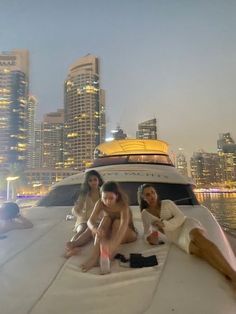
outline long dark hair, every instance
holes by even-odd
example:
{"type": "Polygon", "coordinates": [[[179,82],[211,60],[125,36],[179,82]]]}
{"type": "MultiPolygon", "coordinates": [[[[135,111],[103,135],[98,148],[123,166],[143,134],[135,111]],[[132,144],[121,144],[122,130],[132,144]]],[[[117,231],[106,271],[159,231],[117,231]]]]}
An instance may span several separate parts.
{"type": "Polygon", "coordinates": [[[93,170],[88,170],[90,171],[85,172],[85,176],[84,181],[83,183],[79,194],[83,196],[85,196],[91,189],[88,182],[90,177],[92,176],[96,176],[98,179],[99,183],[99,187],[101,187],[102,186],[104,182],[101,176],[97,171],[93,170]]]}
{"type": "MultiPolygon", "coordinates": [[[[144,209],[149,207],[148,203],[143,199],[143,193],[145,188],[153,188],[156,192],[158,196],[159,196],[157,191],[156,190],[156,189],[152,184],[146,183],[139,186],[137,194],[138,201],[140,209],[141,212],[144,209]]],[[[161,206],[161,201],[159,197],[158,197],[157,203],[158,207],[161,206]]]]}
{"type": "Polygon", "coordinates": [[[5,221],[10,220],[16,218],[19,214],[19,207],[16,203],[12,202],[6,202],[2,204],[0,208],[0,219],[5,221]]]}
{"type": "Polygon", "coordinates": [[[128,206],[128,197],[125,192],[121,189],[118,183],[114,181],[108,181],[102,185],[101,190],[100,188],[101,193],[104,192],[111,192],[117,195],[117,200],[119,203],[119,201],[123,203],[123,204],[128,206]]]}

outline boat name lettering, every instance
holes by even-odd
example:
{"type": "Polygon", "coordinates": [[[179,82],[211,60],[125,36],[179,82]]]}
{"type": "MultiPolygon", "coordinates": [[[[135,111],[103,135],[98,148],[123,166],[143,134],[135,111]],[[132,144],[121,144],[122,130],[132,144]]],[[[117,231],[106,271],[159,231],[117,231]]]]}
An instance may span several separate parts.
{"type": "MultiPolygon", "coordinates": [[[[142,176],[151,177],[155,177],[162,178],[160,177],[167,178],[169,177],[165,175],[164,175],[149,173],[132,172],[124,172],[122,173],[123,175],[128,176],[142,176]]],[[[107,172],[103,174],[104,177],[109,176],[118,176],[122,174],[120,172],[107,172]]]]}

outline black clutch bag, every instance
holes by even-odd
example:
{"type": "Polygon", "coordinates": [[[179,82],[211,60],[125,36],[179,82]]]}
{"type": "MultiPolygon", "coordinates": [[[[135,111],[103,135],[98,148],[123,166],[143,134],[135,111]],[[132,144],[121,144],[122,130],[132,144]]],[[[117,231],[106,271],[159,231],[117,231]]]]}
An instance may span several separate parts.
{"type": "Polygon", "coordinates": [[[156,255],[153,255],[145,257],[138,253],[131,253],[129,259],[126,259],[122,254],[118,254],[114,257],[119,260],[123,263],[128,263],[129,261],[129,266],[132,268],[139,268],[146,267],[150,267],[158,265],[158,261],[156,257],[156,255]]]}

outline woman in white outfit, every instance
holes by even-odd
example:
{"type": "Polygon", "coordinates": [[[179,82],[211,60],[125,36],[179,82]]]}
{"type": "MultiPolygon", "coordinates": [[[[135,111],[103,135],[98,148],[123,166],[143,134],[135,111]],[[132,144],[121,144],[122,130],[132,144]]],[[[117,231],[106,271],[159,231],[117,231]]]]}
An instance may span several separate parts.
{"type": "Polygon", "coordinates": [[[154,187],[149,184],[145,184],[140,187],[138,193],[139,202],[141,213],[144,229],[144,236],[146,241],[151,244],[155,244],[155,236],[153,236],[151,231],[153,226],[157,227],[159,231],[165,234],[169,240],[188,253],[195,255],[204,259],[211,265],[230,279],[231,279],[233,284],[236,285],[236,272],[230,265],[218,248],[217,246],[206,237],[207,232],[198,220],[184,216],[181,210],[170,200],[160,200],[154,187]]]}

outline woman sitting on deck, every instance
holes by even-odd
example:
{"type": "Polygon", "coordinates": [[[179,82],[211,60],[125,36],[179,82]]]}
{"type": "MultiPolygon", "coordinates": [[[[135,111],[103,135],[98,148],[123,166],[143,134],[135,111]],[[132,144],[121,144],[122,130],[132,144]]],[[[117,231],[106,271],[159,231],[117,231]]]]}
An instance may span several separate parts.
{"type": "Polygon", "coordinates": [[[65,257],[69,257],[76,254],[78,251],[78,247],[82,246],[92,239],[92,235],[91,231],[87,226],[87,221],[91,214],[96,203],[100,198],[100,188],[103,184],[103,180],[98,172],[94,170],[90,170],[85,173],[85,177],[84,182],[82,186],[81,191],[73,209],[72,212],[77,218],[74,230],[76,231],[76,234],[72,237],[71,241],[67,242],[66,246],[66,250],[65,257]]]}
{"type": "Polygon", "coordinates": [[[93,251],[91,257],[83,264],[81,266],[82,271],[86,272],[91,268],[98,265],[100,254],[100,244],[105,245],[109,253],[109,258],[112,258],[115,254],[120,244],[136,241],[137,237],[137,234],[134,227],[131,211],[129,207],[126,195],[120,190],[119,185],[115,182],[110,181],[103,184],[101,188],[101,200],[98,201],[88,221],[88,226],[94,235],[95,237],[93,251]],[[96,224],[98,217],[102,212],[104,216],[98,227],[96,224]]]}
{"type": "Polygon", "coordinates": [[[151,244],[155,244],[155,236],[152,236],[150,230],[152,226],[156,226],[158,230],[166,235],[168,239],[186,252],[197,256],[204,259],[212,266],[229,278],[236,287],[236,272],[227,261],[216,245],[207,238],[207,233],[205,229],[197,219],[185,217],[181,210],[170,200],[160,200],[155,188],[149,184],[143,184],[139,189],[138,196],[141,213],[144,229],[145,240],[151,244]]]}
{"type": "Polygon", "coordinates": [[[26,218],[21,215],[20,214],[19,207],[16,203],[12,202],[6,202],[1,205],[0,210],[0,234],[6,233],[12,230],[17,229],[21,229],[32,228],[33,224],[26,218]]]}

